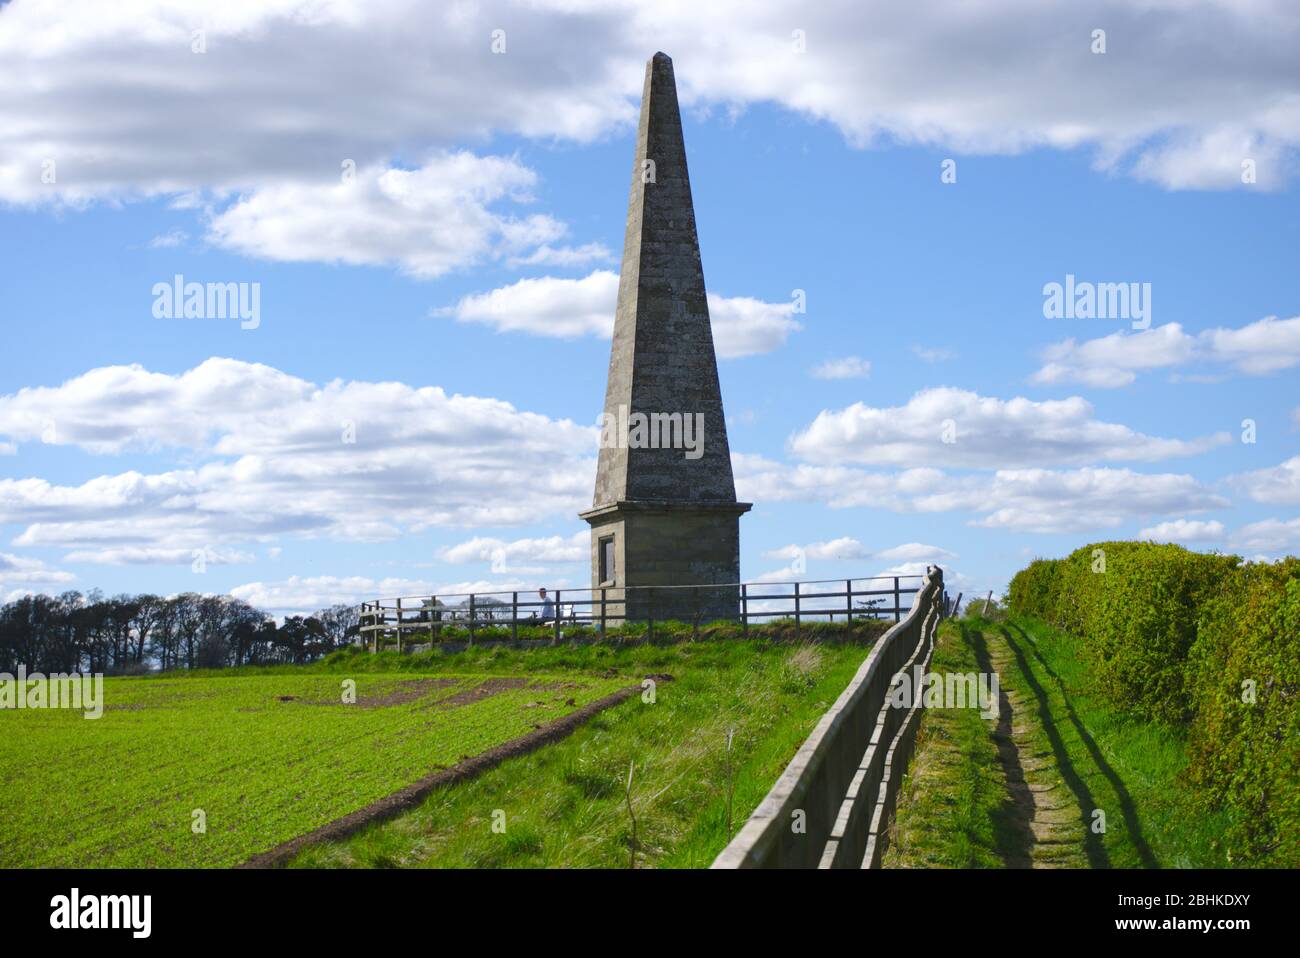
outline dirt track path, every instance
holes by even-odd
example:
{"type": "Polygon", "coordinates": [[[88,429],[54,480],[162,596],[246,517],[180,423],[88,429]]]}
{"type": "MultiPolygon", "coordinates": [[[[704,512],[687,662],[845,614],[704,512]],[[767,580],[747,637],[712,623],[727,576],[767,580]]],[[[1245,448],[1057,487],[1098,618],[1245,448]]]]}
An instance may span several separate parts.
{"type": "Polygon", "coordinates": [[[1057,767],[1034,697],[1025,695],[1005,680],[1020,668],[1015,654],[1000,631],[989,630],[984,636],[989,664],[1002,678],[997,726],[993,734],[1007,789],[1006,810],[1015,830],[1015,844],[1003,853],[1007,868],[1086,868],[1090,864],[1083,850],[1087,831],[1077,797],[1066,784],[1057,767]]]}

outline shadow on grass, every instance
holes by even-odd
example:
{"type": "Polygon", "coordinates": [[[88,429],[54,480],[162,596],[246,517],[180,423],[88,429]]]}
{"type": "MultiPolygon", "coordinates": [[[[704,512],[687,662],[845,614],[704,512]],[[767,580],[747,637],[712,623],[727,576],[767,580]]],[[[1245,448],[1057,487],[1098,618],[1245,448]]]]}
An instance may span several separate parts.
{"type": "MultiPolygon", "coordinates": [[[[1008,795],[993,816],[994,837],[997,853],[1007,868],[1032,868],[1032,849],[1034,841],[1031,825],[1034,809],[1034,801],[1026,780],[1018,748],[1014,742],[1012,730],[1013,712],[1005,692],[1000,690],[998,720],[994,737],[999,761],[1003,771],[1008,795]]],[[[986,675],[994,672],[983,633],[962,623],[961,628],[963,639],[972,650],[980,671],[986,675]]]]}
{"type": "MultiPolygon", "coordinates": [[[[1110,784],[1116,794],[1125,825],[1144,867],[1151,868],[1161,867],[1141,831],[1134,802],[1123,782],[1113,768],[1105,759],[1100,749],[1079,718],[1060,678],[1037,650],[1033,641],[1019,625],[1011,625],[1021,640],[1027,644],[1038,663],[1057,685],[1061,692],[1067,715],[1097,768],[1110,784]]],[[[1063,748],[1058,748],[1059,739],[1051,722],[1045,691],[1037,682],[1029,668],[1020,644],[1013,638],[1009,629],[1004,626],[1001,630],[1016,658],[1022,672],[1033,687],[1040,704],[1040,711],[1064,772],[1068,763],[1063,748]]],[[[1092,861],[1091,844],[1095,841],[1100,846],[1100,837],[1089,830],[1089,860],[1092,861]]],[[[1091,813],[1085,808],[1085,822],[1091,813]]],[[[1081,808],[1084,796],[1077,792],[1080,796],[1081,808]]],[[[1070,774],[1075,775],[1071,766],[1070,774]]]]}

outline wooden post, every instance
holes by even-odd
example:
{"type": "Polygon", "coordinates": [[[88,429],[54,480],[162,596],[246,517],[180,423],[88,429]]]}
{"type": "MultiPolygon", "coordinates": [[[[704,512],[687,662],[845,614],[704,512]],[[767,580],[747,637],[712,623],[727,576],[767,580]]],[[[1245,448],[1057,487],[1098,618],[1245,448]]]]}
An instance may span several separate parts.
{"type": "Polygon", "coordinates": [[[561,613],[561,605],[562,591],[557,589],[555,592],[554,605],[553,645],[558,644],[560,637],[561,613]]]}
{"type": "Polygon", "coordinates": [[[894,600],[895,604],[894,609],[896,622],[901,621],[901,596],[899,582],[899,577],[894,576],[894,600]]]}
{"type": "Polygon", "coordinates": [[[474,643],[475,631],[475,596],[472,592],[469,597],[469,638],[468,643],[471,647],[474,643]]]}
{"type": "Polygon", "coordinates": [[[397,650],[400,656],[402,649],[402,627],[403,623],[402,604],[402,600],[399,596],[397,599],[397,650]]]}
{"type": "Polygon", "coordinates": [[[511,633],[512,641],[517,641],[518,637],[517,631],[518,621],[518,591],[512,592],[512,610],[511,633]]]}
{"type": "Polygon", "coordinates": [[[748,638],[748,621],[747,598],[747,584],[741,584],[741,600],[742,608],[741,612],[742,618],[742,633],[745,638],[748,638]]]}
{"type": "Polygon", "coordinates": [[[987,617],[989,611],[989,607],[991,603],[992,591],[993,590],[989,590],[983,614],[987,617]]]}

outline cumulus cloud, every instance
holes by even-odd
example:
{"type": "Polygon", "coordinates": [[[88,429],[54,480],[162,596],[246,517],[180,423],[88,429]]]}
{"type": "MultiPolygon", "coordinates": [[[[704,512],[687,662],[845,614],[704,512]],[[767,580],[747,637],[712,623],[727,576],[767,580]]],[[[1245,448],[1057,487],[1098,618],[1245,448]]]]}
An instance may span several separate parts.
{"type": "Polygon", "coordinates": [[[1223,537],[1225,528],[1222,522],[1215,520],[1190,520],[1180,519],[1166,521],[1141,530],[1138,535],[1139,539],[1171,543],[1220,541],[1223,537]]]}
{"type": "Polygon", "coordinates": [[[1255,501],[1269,504],[1294,505],[1300,504],[1300,456],[1295,456],[1276,466],[1233,476],[1229,481],[1255,501]]]}
{"type": "Polygon", "coordinates": [[[492,537],[475,537],[440,550],[438,557],[449,563],[490,562],[494,572],[523,574],[543,571],[547,565],[584,562],[590,559],[591,537],[587,529],[568,537],[558,536],[519,539],[508,541],[492,537]]]}
{"type": "MultiPolygon", "coordinates": [[[[240,541],[266,541],[285,533],[373,542],[433,526],[520,524],[553,514],[571,515],[590,501],[597,430],[518,409],[500,400],[444,393],[440,388],[337,380],[320,386],[260,364],[213,358],[184,373],[169,376],[136,366],[99,368],[58,386],[28,389],[0,398],[0,432],[21,442],[40,439],[102,453],[175,446],[192,464],[152,475],[132,470],[62,486],[36,477],[0,480],[0,522],[24,525],[16,544],[91,550],[216,548],[240,541]]],[[[125,560],[130,552],[107,552],[125,560]]]]}
{"type": "Polygon", "coordinates": [[[272,260],[397,266],[406,273],[423,278],[436,277],[492,257],[500,257],[535,247],[531,256],[560,255],[548,245],[564,235],[567,227],[547,215],[535,214],[521,218],[492,209],[499,201],[528,202],[537,175],[512,159],[457,152],[437,156],[414,171],[371,166],[330,183],[287,183],[255,189],[210,218],[207,238],[215,244],[248,255],[272,260]]]}
{"type": "Polygon", "coordinates": [[[816,378],[829,380],[859,378],[864,378],[870,375],[871,367],[871,362],[856,356],[845,357],[829,359],[813,368],[812,375],[816,378]]]}
{"type": "Polygon", "coordinates": [[[1174,0],[1135,5],[1115,0],[1085,6],[1065,0],[991,0],[963,13],[941,0],[916,0],[903,15],[884,5],[770,3],[573,3],[567,0],[436,5],[410,0],[270,0],[255,4],[142,0],[127,7],[90,0],[14,0],[0,8],[0,58],[8,67],[0,107],[0,198],[16,202],[61,201],[328,180],[345,157],[364,168],[425,146],[451,146],[497,134],[585,141],[631,124],[645,58],[657,47],[675,55],[685,103],[735,108],[769,102],[834,126],[855,146],[894,141],[972,153],[1011,153],[1033,148],[1090,149],[1099,168],[1133,174],[1171,188],[1241,188],[1241,160],[1256,160],[1259,189],[1278,186],[1300,140],[1300,76],[1295,66],[1300,12],[1285,2],[1189,4],[1174,0]],[[1101,22],[1109,32],[1110,53],[1090,52],[1091,32],[1101,22]],[[492,53],[491,31],[504,28],[508,54],[492,53]],[[42,163],[57,161],[57,182],[42,183],[42,163]],[[801,52],[791,43],[794,24],[804,33],[801,52]],[[211,135],[189,135],[199,118],[211,135]],[[201,27],[204,53],[193,52],[201,27]]]}
{"type": "Polygon", "coordinates": [[[35,592],[57,591],[75,581],[76,577],[72,572],[51,568],[39,559],[0,552],[0,595],[4,595],[4,601],[35,592]]]}
{"type": "Polygon", "coordinates": [[[1226,432],[1192,440],[1167,439],[1145,435],[1120,424],[1106,423],[1093,418],[1093,406],[1080,397],[1039,402],[1023,398],[1002,400],[947,386],[920,391],[903,407],[877,408],[858,403],[838,411],[824,411],[791,441],[791,449],[807,461],[898,465],[996,468],[1123,461],[1155,461],[1171,457],[1195,455],[1229,441],[1226,432]]]}
{"type": "Polygon", "coordinates": [[[1188,474],[1140,473],[1127,469],[1089,467],[1069,470],[1033,469],[1006,469],[988,473],[956,475],[934,468],[917,468],[890,473],[845,466],[789,465],[751,454],[732,454],[738,495],[745,500],[820,502],[832,508],[879,508],[900,513],[966,513],[970,525],[1036,533],[1085,531],[1118,527],[1127,521],[1222,508],[1229,502],[1188,474]]]}
{"type": "Polygon", "coordinates": [[[1247,553],[1266,553],[1270,555],[1300,554],[1300,517],[1287,520],[1271,518],[1243,526],[1232,533],[1230,543],[1232,548],[1247,553]]]}
{"type": "Polygon", "coordinates": [[[875,553],[875,557],[890,561],[920,563],[937,563],[956,560],[958,556],[954,553],[936,546],[913,542],[901,545],[875,553]]]}
{"type": "Polygon", "coordinates": [[[237,550],[200,547],[191,549],[147,546],[127,546],[99,549],[86,549],[69,552],[63,561],[108,565],[191,565],[200,560],[206,565],[235,564],[246,564],[255,561],[253,553],[237,550]]]}
{"type": "Polygon", "coordinates": [[[896,562],[928,562],[949,561],[958,558],[955,554],[939,547],[913,542],[878,551],[871,550],[858,540],[851,537],[841,537],[827,542],[818,542],[801,545],[792,544],[764,553],[767,557],[786,560],[794,560],[801,557],[808,560],[858,560],[877,559],[896,562]]]}
{"type": "Polygon", "coordinates": [[[1123,331],[1081,342],[1071,339],[1048,346],[1042,353],[1043,364],[1032,379],[1042,384],[1081,383],[1100,388],[1116,388],[1132,383],[1139,372],[1199,363],[1253,376],[1267,375],[1300,365],[1300,316],[1283,320],[1269,316],[1240,328],[1213,328],[1194,335],[1185,332],[1180,324],[1172,323],[1135,333],[1123,331]]]}
{"type": "MultiPolygon", "coordinates": [[[[459,322],[486,324],[500,332],[519,332],[555,338],[594,336],[609,339],[612,335],[619,283],[618,273],[599,269],[579,279],[548,277],[526,278],[491,291],[464,296],[456,305],[435,310],[434,315],[454,317],[459,322]]],[[[802,327],[794,317],[794,303],[768,303],[749,297],[725,297],[709,292],[708,301],[715,348],[721,358],[734,358],[773,351],[783,345],[790,333],[802,327]]]]}
{"type": "Polygon", "coordinates": [[[802,546],[791,544],[765,553],[766,557],[787,560],[795,560],[801,557],[811,560],[852,560],[869,558],[872,553],[859,541],[851,537],[842,537],[831,541],[810,543],[802,546]]]}

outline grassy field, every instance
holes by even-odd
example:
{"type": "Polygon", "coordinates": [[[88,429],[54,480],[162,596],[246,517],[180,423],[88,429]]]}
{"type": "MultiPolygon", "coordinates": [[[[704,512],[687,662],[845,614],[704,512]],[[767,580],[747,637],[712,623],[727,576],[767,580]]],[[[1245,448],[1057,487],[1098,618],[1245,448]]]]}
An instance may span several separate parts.
{"type": "MultiPolygon", "coordinates": [[[[1097,867],[1225,867],[1227,863],[1221,839],[1227,822],[1222,815],[1201,815],[1181,774],[1187,764],[1185,739],[1176,728],[1122,714],[1104,702],[1080,657],[1077,640],[1037,621],[1013,618],[1002,623],[973,618],[944,624],[932,668],[936,671],[982,671],[999,651],[1007,663],[999,672],[1003,689],[1021,705],[1014,721],[1027,738],[1024,756],[1041,756],[1042,773],[1063,782],[1067,807],[1077,811],[1079,837],[1075,848],[1058,848],[1052,853],[1060,863],[1097,867]],[[1094,832],[1089,826],[1094,808],[1105,811],[1106,831],[1094,832]]],[[[901,795],[897,820],[897,841],[886,862],[895,867],[1003,867],[1027,856],[1017,829],[992,724],[973,710],[939,709],[926,712],[916,758],[901,795]]]]}
{"type": "Polygon", "coordinates": [[[444,669],[419,676],[361,672],[380,663],[366,661],[315,668],[104,680],[105,714],[95,721],[69,710],[0,710],[0,866],[229,866],[375,801],[429,773],[514,738],[631,683],[630,676],[528,673],[484,688],[486,676],[479,668],[466,675],[444,669]],[[343,680],[355,677],[356,704],[343,703],[343,680]],[[206,815],[206,834],[193,831],[196,809],[206,815]]]}
{"type": "MultiPolygon", "coordinates": [[[[826,709],[835,700],[866,656],[869,641],[804,643],[736,640],[613,648],[609,646],[526,650],[474,650],[446,657],[447,667],[489,669],[498,674],[530,669],[601,674],[612,668],[627,674],[668,673],[676,680],[659,685],[652,705],[638,697],[594,717],[569,738],[528,755],[511,760],[473,780],[435,791],[417,808],[338,841],[308,847],[292,864],[302,867],[628,867],[634,849],[637,867],[706,867],[761,800],[826,709]],[[635,763],[630,800],[637,821],[634,844],[626,790],[629,766],[635,763]],[[729,762],[733,789],[730,829],[727,808],[729,762]],[[494,831],[493,824],[504,821],[504,831],[494,831]]],[[[885,627],[872,625],[867,634],[872,637],[885,627]]]]}

